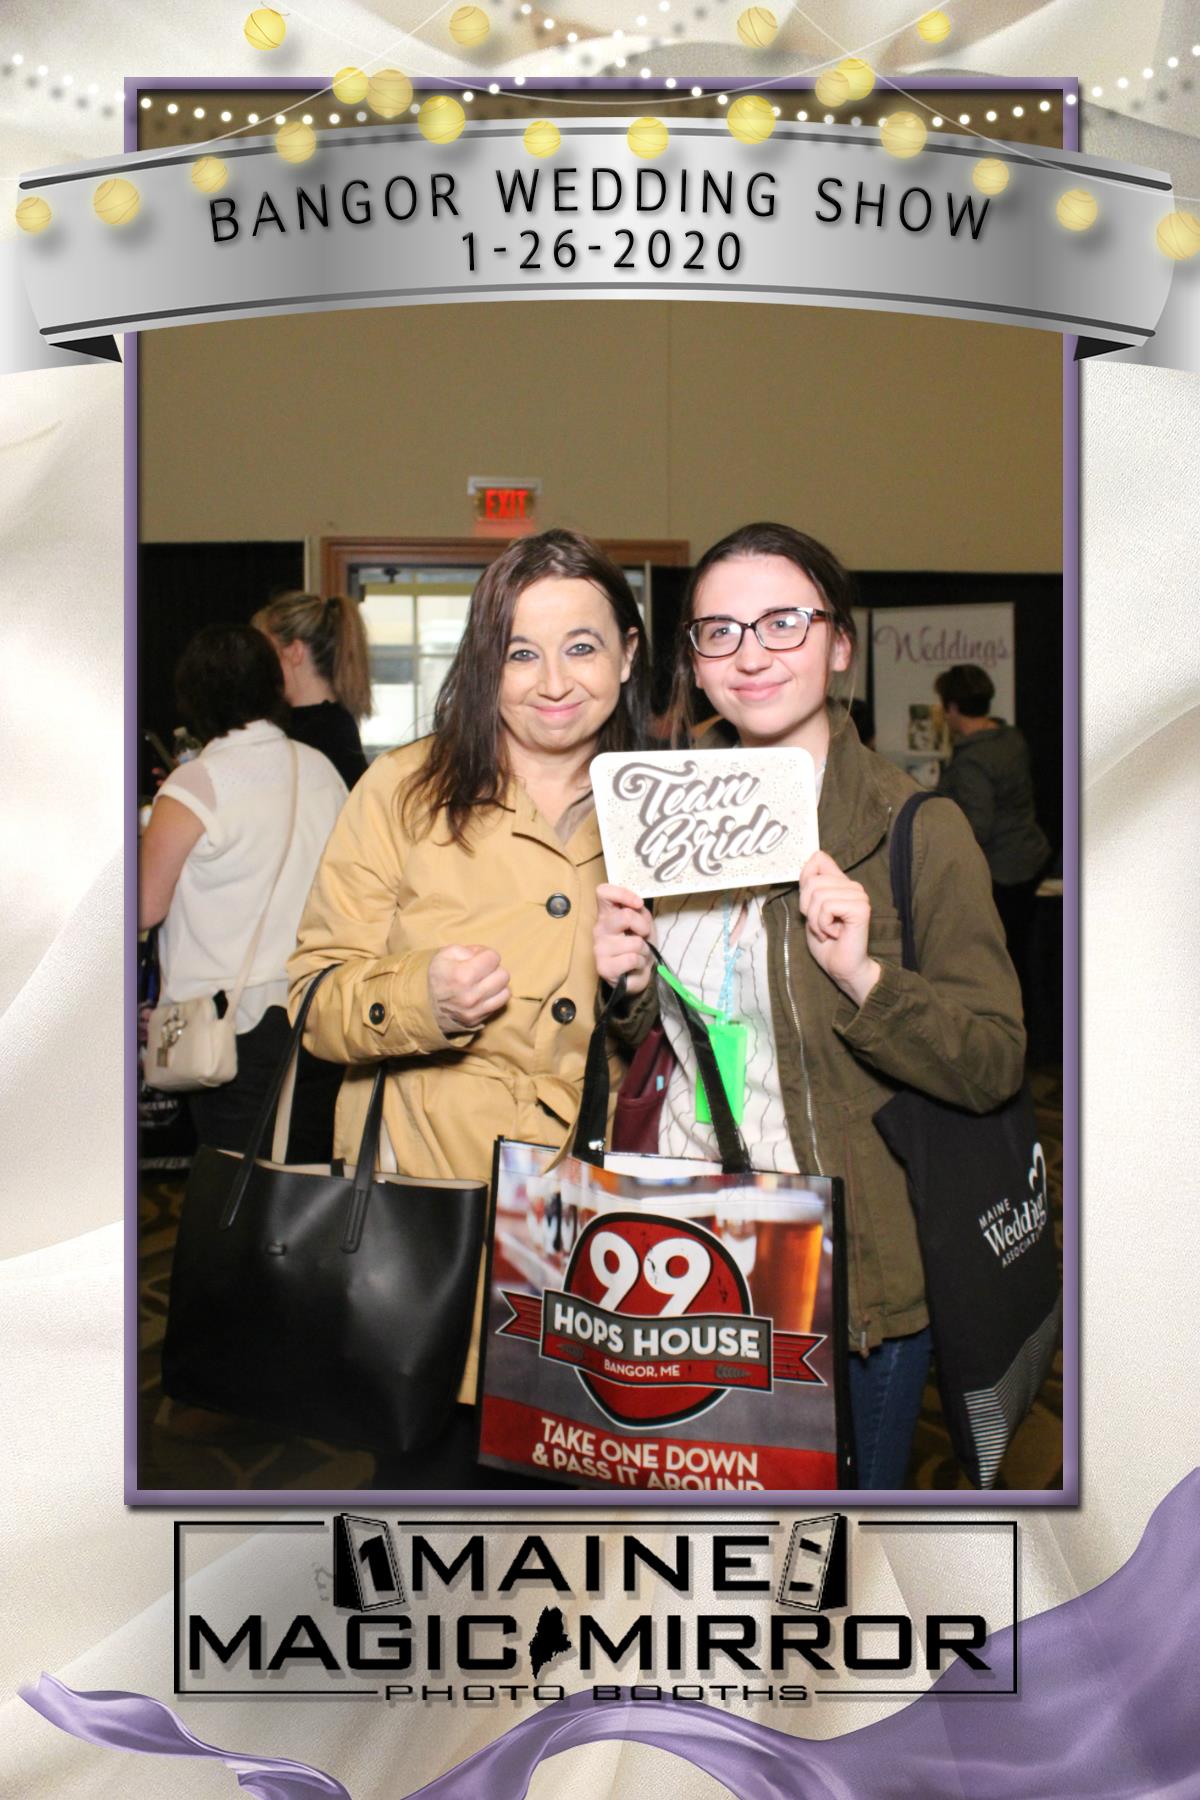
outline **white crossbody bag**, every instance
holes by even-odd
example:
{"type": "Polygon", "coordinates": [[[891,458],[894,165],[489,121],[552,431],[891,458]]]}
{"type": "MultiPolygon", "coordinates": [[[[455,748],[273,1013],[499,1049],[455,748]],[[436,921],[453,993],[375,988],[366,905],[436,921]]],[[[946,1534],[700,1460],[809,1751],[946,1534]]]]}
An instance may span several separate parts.
{"type": "Polygon", "coordinates": [[[219,1012],[217,997],[208,995],[181,1001],[162,1001],[150,1012],[142,1078],[149,1087],[166,1092],[192,1091],[226,1085],[237,1076],[236,1018],[238,1007],[252,968],[269,910],[292,844],[297,812],[299,775],[296,745],[289,741],[292,781],[289,825],[284,847],[265,905],[232,991],[227,995],[224,1013],[219,1012]]]}

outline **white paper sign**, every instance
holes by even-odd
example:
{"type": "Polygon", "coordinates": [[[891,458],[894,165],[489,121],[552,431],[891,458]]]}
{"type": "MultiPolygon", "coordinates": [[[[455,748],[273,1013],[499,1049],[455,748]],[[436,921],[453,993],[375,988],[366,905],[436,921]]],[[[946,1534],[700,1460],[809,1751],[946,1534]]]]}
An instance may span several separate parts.
{"type": "Polygon", "coordinates": [[[805,862],[818,847],[815,769],[812,757],[802,749],[773,748],[602,754],[592,761],[591,774],[609,881],[632,889],[643,897],[795,882],[805,862]]]}

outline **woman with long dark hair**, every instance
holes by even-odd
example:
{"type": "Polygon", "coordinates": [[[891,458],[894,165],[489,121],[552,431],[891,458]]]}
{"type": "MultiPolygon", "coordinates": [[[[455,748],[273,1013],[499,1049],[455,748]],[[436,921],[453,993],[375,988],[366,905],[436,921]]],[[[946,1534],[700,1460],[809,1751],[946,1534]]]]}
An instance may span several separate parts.
{"type": "MultiPolygon", "coordinates": [[[[496,1136],[560,1145],[577,1113],[596,990],[593,930],[604,867],[588,772],[597,751],[640,748],[646,727],[646,681],[638,610],[624,575],[586,537],[560,529],[516,542],[484,572],[474,591],[463,638],[437,700],[432,736],[375,760],[350,797],[321,862],[290,965],[292,1012],[313,975],[330,964],[340,965],[316,993],[304,1041],[318,1055],[349,1064],[337,1109],[335,1155],[355,1157],[375,1068],[388,1061],[383,1157],[406,1175],[490,1179],[496,1136]]],[[[473,1397],[476,1359],[472,1349],[461,1397],[473,1397]]]]}
{"type": "Polygon", "coordinates": [[[862,747],[844,701],[856,643],[850,577],[829,549],[784,525],[746,525],[711,548],[696,565],[685,600],[672,706],[673,742],[688,742],[696,690],[746,747],[803,747],[817,765],[820,847],[790,885],[659,900],[653,918],[637,894],[617,886],[601,887],[596,966],[609,983],[624,974],[634,999],[625,1026],[632,1041],[645,1034],[659,1009],[678,1062],[661,1110],[659,1148],[668,1155],[713,1156],[712,1128],[696,1121],[696,1066],[679,1016],[652,978],[651,939],[690,993],[745,1026],[747,1051],[742,1130],[757,1168],[841,1175],[847,1197],[851,1402],[860,1486],[903,1487],[931,1349],[922,1265],[905,1174],[873,1124],[873,1116],[900,1085],[982,1113],[1009,1099],[1022,1082],[1024,1042],[1019,990],[992,899],[988,868],[958,807],[936,801],[919,810],[914,825],[913,910],[920,973],[902,968],[901,927],[890,888],[889,844],[892,822],[915,785],[905,773],[862,747]]]}

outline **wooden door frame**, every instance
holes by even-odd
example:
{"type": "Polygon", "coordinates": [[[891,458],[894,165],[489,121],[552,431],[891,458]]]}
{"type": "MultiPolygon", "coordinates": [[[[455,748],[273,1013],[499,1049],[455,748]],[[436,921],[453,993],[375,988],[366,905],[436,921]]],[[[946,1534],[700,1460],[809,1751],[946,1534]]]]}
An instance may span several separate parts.
{"type": "MultiPolygon", "coordinates": [[[[322,597],[348,592],[349,564],[363,561],[436,565],[488,565],[517,539],[495,537],[436,538],[337,536],[320,538],[320,576],[322,597]]],[[[633,564],[687,567],[690,563],[690,547],[686,540],[597,539],[598,546],[619,566],[633,564]]]]}

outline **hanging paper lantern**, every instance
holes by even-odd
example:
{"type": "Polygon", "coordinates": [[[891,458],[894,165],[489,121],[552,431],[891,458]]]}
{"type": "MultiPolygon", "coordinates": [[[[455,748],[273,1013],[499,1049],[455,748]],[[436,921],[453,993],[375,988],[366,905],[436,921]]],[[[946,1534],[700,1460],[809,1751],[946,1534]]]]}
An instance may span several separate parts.
{"type": "Polygon", "coordinates": [[[900,112],[881,122],[881,144],[886,152],[898,158],[906,159],[918,155],[924,147],[927,139],[927,130],[923,120],[917,115],[910,112],[900,112]]]}
{"type": "Polygon", "coordinates": [[[947,38],[950,32],[951,26],[948,16],[939,9],[927,13],[920,18],[917,24],[918,33],[924,41],[930,44],[939,44],[947,38]]]}
{"type": "Polygon", "coordinates": [[[395,69],[384,69],[371,76],[368,83],[367,104],[379,117],[389,120],[398,117],[409,109],[413,96],[412,83],[406,75],[395,69]]]}
{"type": "Polygon", "coordinates": [[[865,98],[873,91],[875,84],[875,74],[869,64],[857,57],[846,57],[835,66],[846,78],[849,85],[849,99],[856,102],[865,98]]]}
{"type": "Polygon", "coordinates": [[[556,124],[547,120],[537,120],[528,124],[523,137],[524,147],[529,154],[537,158],[542,158],[554,155],[560,147],[561,136],[556,124]]]}
{"type": "Polygon", "coordinates": [[[1056,212],[1059,222],[1065,229],[1075,232],[1082,232],[1091,228],[1098,215],[1098,205],[1094,196],[1085,189],[1078,188],[1066,191],[1059,199],[1056,206],[1056,212]]]}
{"type": "Polygon", "coordinates": [[[463,48],[473,48],[482,43],[490,34],[490,21],[488,15],[478,5],[465,5],[457,8],[452,14],[449,21],[450,36],[463,48]]]}
{"type": "Polygon", "coordinates": [[[844,105],[850,99],[850,86],[848,78],[840,69],[833,68],[823,71],[818,77],[815,84],[816,97],[824,106],[832,110],[844,105]]]}
{"type": "Polygon", "coordinates": [[[775,113],[769,102],[760,95],[749,94],[740,96],[729,106],[726,116],[727,127],[738,141],[748,145],[759,145],[769,138],[775,126],[775,113]]]}
{"type": "Polygon", "coordinates": [[[220,158],[209,155],[201,158],[192,166],[191,179],[197,189],[207,194],[215,194],[222,190],[228,181],[228,172],[226,164],[220,158]]]}
{"type": "Polygon", "coordinates": [[[27,195],[20,200],[15,210],[15,220],[20,229],[30,234],[39,234],[47,228],[52,218],[52,211],[48,203],[39,195],[27,195]]]}
{"type": "Polygon", "coordinates": [[[1007,163],[998,158],[988,157],[976,163],[972,172],[972,183],[981,194],[993,197],[1003,192],[1010,183],[1010,171],[1007,163]]]}
{"type": "Polygon", "coordinates": [[[627,136],[628,148],[637,156],[644,159],[654,159],[666,150],[669,140],[668,128],[662,121],[654,117],[646,116],[635,120],[628,129],[627,136]]]}
{"type": "Polygon", "coordinates": [[[140,207],[140,193],[136,186],[125,178],[109,178],[98,185],[93,196],[93,206],[98,217],[107,225],[120,226],[129,223],[136,217],[140,207]]]}
{"type": "Polygon", "coordinates": [[[421,106],[418,116],[418,125],[422,134],[429,142],[440,145],[448,144],[458,138],[465,126],[466,116],[463,108],[457,100],[448,95],[435,95],[426,100],[421,106]]]}
{"type": "Polygon", "coordinates": [[[359,105],[368,96],[369,83],[368,78],[362,70],[353,66],[348,66],[341,69],[333,78],[331,85],[334,96],[341,103],[348,106],[359,105]]]}
{"type": "Polygon", "coordinates": [[[741,13],[737,20],[737,33],[743,44],[752,49],[766,48],[772,43],[778,32],[777,20],[769,10],[760,6],[752,6],[741,13]]]}
{"type": "Polygon", "coordinates": [[[244,35],[253,48],[266,51],[277,49],[283,43],[286,33],[286,24],[284,18],[277,10],[270,8],[260,8],[250,13],[244,23],[244,35]]]}
{"type": "Polygon", "coordinates": [[[1185,210],[1179,209],[1165,216],[1160,222],[1156,231],[1156,242],[1160,251],[1174,261],[1188,260],[1200,251],[1200,218],[1185,210]]]}
{"type": "Polygon", "coordinates": [[[286,161],[293,164],[303,163],[312,157],[317,147],[317,136],[311,127],[299,120],[286,123],[276,134],[275,145],[278,154],[286,161]]]}

